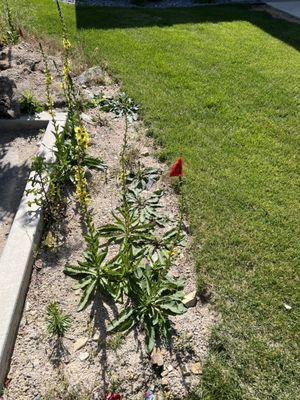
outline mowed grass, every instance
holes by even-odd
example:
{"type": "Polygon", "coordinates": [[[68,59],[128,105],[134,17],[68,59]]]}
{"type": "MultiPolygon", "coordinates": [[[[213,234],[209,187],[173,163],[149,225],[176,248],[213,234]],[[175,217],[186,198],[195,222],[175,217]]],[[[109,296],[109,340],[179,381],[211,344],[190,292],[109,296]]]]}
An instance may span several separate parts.
{"type": "MultiPolygon", "coordinates": [[[[206,283],[213,285],[215,306],[221,316],[221,321],[213,333],[210,353],[196,398],[208,400],[293,400],[300,399],[299,342],[300,184],[299,156],[300,111],[300,26],[273,18],[267,14],[247,6],[224,6],[179,10],[111,9],[89,8],[77,12],[78,28],[74,6],[63,6],[72,41],[83,49],[89,64],[106,64],[110,72],[122,82],[123,89],[143,106],[143,119],[161,146],[160,157],[170,162],[180,155],[185,158],[188,203],[187,208],[194,241],[194,250],[200,286],[206,283]]],[[[22,0],[28,14],[23,23],[36,32],[59,37],[60,31],[54,2],[47,0],[22,0]]]]}

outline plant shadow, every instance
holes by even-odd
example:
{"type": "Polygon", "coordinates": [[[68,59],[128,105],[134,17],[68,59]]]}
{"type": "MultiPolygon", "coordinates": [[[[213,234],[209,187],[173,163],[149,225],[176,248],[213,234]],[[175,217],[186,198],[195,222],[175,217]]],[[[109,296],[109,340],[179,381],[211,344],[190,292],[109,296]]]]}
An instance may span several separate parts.
{"type": "Polygon", "coordinates": [[[90,314],[90,320],[93,321],[93,334],[98,333],[99,335],[98,343],[97,348],[97,353],[100,357],[101,373],[101,377],[103,385],[103,390],[104,394],[107,392],[109,383],[107,376],[108,372],[107,347],[107,340],[108,334],[106,325],[106,321],[110,321],[111,319],[108,309],[110,309],[115,318],[118,314],[118,310],[113,300],[103,296],[98,292],[97,292],[94,298],[90,314]]]}

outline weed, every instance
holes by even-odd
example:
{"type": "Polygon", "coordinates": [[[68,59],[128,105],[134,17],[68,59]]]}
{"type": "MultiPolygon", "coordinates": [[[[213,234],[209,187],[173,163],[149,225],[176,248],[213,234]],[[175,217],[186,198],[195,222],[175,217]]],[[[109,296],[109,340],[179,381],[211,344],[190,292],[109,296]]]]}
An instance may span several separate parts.
{"type": "Polygon", "coordinates": [[[65,274],[79,281],[74,287],[74,289],[83,289],[83,293],[78,306],[78,311],[83,310],[88,304],[95,294],[97,290],[106,295],[111,295],[118,296],[118,286],[113,283],[122,277],[122,272],[115,259],[109,261],[105,261],[108,251],[107,247],[103,250],[99,250],[99,237],[90,216],[87,221],[88,232],[85,236],[85,240],[87,245],[84,255],[84,261],[78,262],[78,266],[66,265],[64,271],[65,274]]]}
{"type": "Polygon", "coordinates": [[[108,392],[114,393],[119,391],[122,383],[122,379],[116,375],[112,373],[111,372],[110,376],[108,388],[108,392]]]}
{"type": "Polygon", "coordinates": [[[70,315],[66,314],[59,309],[58,304],[57,302],[53,302],[48,305],[47,310],[47,329],[49,334],[60,338],[64,336],[67,331],[70,327],[71,323],[71,319],[70,315]]]}
{"type": "Polygon", "coordinates": [[[19,35],[20,37],[19,31],[16,27],[14,20],[14,19],[11,8],[9,2],[9,0],[4,0],[3,6],[4,22],[4,40],[10,44],[16,44],[19,40],[19,35]]]}
{"type": "Polygon", "coordinates": [[[122,345],[123,344],[125,339],[124,334],[120,333],[116,333],[107,339],[107,348],[115,351],[119,349],[122,345]]]}
{"type": "Polygon", "coordinates": [[[151,188],[151,187],[159,178],[161,174],[161,171],[157,168],[150,167],[146,168],[142,168],[140,164],[139,164],[137,169],[130,171],[126,177],[126,183],[132,187],[134,188],[143,190],[151,188]]]}
{"type": "Polygon", "coordinates": [[[43,105],[38,101],[30,91],[25,91],[22,95],[19,100],[20,107],[20,111],[24,114],[33,115],[40,112],[44,109],[43,105]]]}
{"type": "Polygon", "coordinates": [[[80,385],[73,385],[71,386],[62,370],[60,373],[55,386],[50,389],[49,388],[41,399],[42,400],[92,400],[93,396],[92,395],[91,390],[88,390],[80,385]]]}
{"type": "Polygon", "coordinates": [[[159,202],[164,193],[162,190],[158,190],[152,193],[147,197],[144,196],[142,191],[138,189],[129,189],[127,195],[127,199],[130,209],[133,213],[134,217],[138,217],[141,223],[141,224],[150,223],[156,223],[161,227],[165,226],[165,222],[168,219],[157,211],[162,207],[159,202]]]}
{"type": "Polygon", "coordinates": [[[106,98],[102,97],[99,102],[102,110],[105,111],[114,113],[116,117],[126,116],[126,117],[130,122],[138,120],[138,112],[140,108],[140,105],[135,103],[132,98],[128,97],[125,93],[121,92],[116,98],[106,98]]]}
{"type": "Polygon", "coordinates": [[[126,307],[112,323],[108,326],[108,331],[115,332],[123,332],[128,330],[137,325],[142,327],[146,335],[146,341],[147,351],[151,352],[155,345],[155,342],[161,339],[165,341],[169,341],[171,333],[171,327],[168,315],[183,314],[186,310],[182,303],[183,295],[181,291],[183,287],[183,282],[178,280],[175,281],[168,277],[160,274],[157,276],[154,269],[147,265],[144,269],[139,268],[137,271],[138,278],[134,286],[132,286],[129,295],[133,305],[126,307]]]}
{"type": "Polygon", "coordinates": [[[185,353],[194,353],[194,348],[192,340],[192,335],[185,332],[181,332],[176,335],[174,342],[174,346],[177,351],[185,353]]]}

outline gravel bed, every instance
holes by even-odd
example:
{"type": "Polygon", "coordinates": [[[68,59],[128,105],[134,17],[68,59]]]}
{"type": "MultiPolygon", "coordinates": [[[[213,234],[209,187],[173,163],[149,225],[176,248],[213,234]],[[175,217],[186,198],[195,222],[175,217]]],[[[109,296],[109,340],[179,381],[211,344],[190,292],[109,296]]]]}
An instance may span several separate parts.
{"type": "MultiPolygon", "coordinates": [[[[142,400],[147,389],[157,385],[170,399],[181,398],[187,395],[198,385],[201,378],[203,364],[207,355],[211,330],[218,318],[209,301],[197,300],[193,307],[188,308],[186,313],[172,318],[176,334],[170,347],[162,348],[163,364],[159,371],[152,366],[145,350],[143,333],[136,329],[125,336],[109,335],[106,329],[107,325],[120,309],[117,305],[101,298],[80,313],[76,312],[81,290],[73,290],[74,280],[64,275],[63,270],[66,263],[74,264],[81,259],[85,246],[82,234],[82,226],[74,200],[70,199],[67,215],[62,224],[62,242],[54,247],[51,240],[44,241],[37,255],[25,306],[5,387],[3,400],[56,400],[76,397],[67,397],[66,392],[73,388],[77,393],[85,390],[89,392],[88,400],[104,399],[104,394],[111,390],[121,393],[124,398],[135,400],[142,400]],[[57,347],[47,333],[46,308],[51,301],[57,301],[61,309],[73,317],[70,330],[63,340],[62,347],[57,347]]],[[[120,198],[120,172],[119,157],[121,149],[124,129],[124,120],[96,109],[85,112],[84,121],[91,136],[90,153],[94,156],[101,156],[109,166],[106,177],[100,172],[91,172],[90,181],[91,194],[96,226],[100,226],[112,220],[111,212],[118,206],[120,198]]],[[[151,139],[146,137],[146,131],[142,121],[137,121],[129,125],[131,162],[147,167],[159,167],[163,172],[162,177],[149,191],[164,189],[161,212],[175,219],[178,218],[178,199],[172,188],[166,165],[160,163],[154,156],[156,149],[151,139]]],[[[188,294],[196,289],[196,276],[191,248],[191,240],[186,229],[185,235],[185,246],[180,252],[170,272],[175,278],[182,274],[186,280],[184,292],[188,294]]],[[[102,93],[107,96],[112,96],[118,93],[120,87],[104,74],[102,83],[97,82],[97,86],[82,85],[82,90],[86,99],[93,94],[102,93]]],[[[29,74],[32,81],[35,75],[40,83],[40,73],[33,72],[29,74]]],[[[34,59],[39,57],[32,50],[29,55],[34,59]]],[[[170,228],[175,222],[170,222],[166,229],[170,228]]],[[[15,48],[22,53],[24,47],[15,48]]]]}

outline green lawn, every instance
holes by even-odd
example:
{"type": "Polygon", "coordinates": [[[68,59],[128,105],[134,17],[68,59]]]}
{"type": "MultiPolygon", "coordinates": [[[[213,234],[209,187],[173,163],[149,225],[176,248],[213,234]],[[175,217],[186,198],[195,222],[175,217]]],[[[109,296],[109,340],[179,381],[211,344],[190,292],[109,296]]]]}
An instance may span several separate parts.
{"type": "MultiPolygon", "coordinates": [[[[186,160],[188,211],[195,244],[194,248],[200,286],[204,282],[214,285],[215,305],[222,316],[222,321],[213,334],[211,352],[204,371],[201,394],[195,397],[207,400],[293,400],[300,399],[299,341],[300,185],[299,155],[300,151],[299,135],[300,131],[300,26],[272,18],[267,14],[252,10],[247,6],[228,6],[208,7],[190,10],[152,10],[84,9],[78,13],[78,30],[73,6],[63,6],[73,40],[78,39],[90,64],[106,62],[110,71],[121,80],[124,90],[143,105],[143,117],[151,132],[162,145],[161,157],[169,161],[180,155],[186,160]],[[291,305],[288,311],[283,304],[291,305]]],[[[26,5],[26,19],[36,31],[58,36],[60,31],[53,2],[49,0],[18,0],[26,5]]]]}

